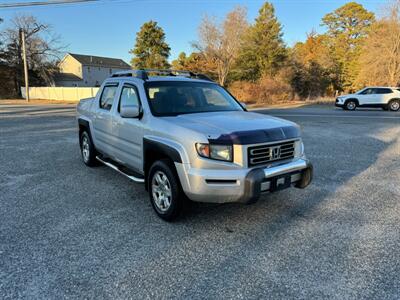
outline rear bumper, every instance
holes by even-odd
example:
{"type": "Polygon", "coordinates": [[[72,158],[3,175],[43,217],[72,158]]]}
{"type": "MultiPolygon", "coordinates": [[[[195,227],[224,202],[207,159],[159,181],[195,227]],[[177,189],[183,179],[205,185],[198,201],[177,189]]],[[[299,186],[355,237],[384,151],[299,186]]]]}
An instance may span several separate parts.
{"type": "Polygon", "coordinates": [[[236,202],[243,203],[252,203],[257,201],[262,193],[267,192],[273,192],[294,186],[298,188],[305,188],[311,183],[313,175],[313,166],[307,159],[299,159],[298,160],[267,168],[243,169],[229,170],[185,169],[185,165],[177,163],[176,165],[183,189],[185,193],[191,200],[199,202],[222,203],[236,202]]]}

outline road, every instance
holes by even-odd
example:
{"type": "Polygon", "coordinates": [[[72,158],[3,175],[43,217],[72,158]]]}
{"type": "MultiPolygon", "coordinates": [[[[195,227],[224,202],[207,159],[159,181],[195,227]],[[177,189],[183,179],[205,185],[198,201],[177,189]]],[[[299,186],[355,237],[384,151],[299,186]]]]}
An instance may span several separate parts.
{"type": "Polygon", "coordinates": [[[47,106],[1,105],[0,110],[0,221],[0,297],[4,299],[118,298],[149,299],[163,298],[216,299],[228,298],[249,299],[263,298],[284,299],[298,298],[365,299],[400,299],[400,114],[374,110],[349,112],[327,107],[315,107],[259,111],[292,120],[301,125],[307,154],[315,166],[315,181],[305,190],[292,189],[266,195],[257,203],[249,206],[236,204],[222,205],[196,204],[176,223],[164,223],[153,212],[143,186],[134,184],[107,167],[86,168],[81,161],[78,146],[74,106],[47,106]]]}

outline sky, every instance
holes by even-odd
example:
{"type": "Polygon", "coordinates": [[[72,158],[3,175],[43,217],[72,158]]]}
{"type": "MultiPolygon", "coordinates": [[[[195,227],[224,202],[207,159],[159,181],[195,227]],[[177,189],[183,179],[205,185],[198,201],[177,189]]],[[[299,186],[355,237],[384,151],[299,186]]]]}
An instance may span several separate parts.
{"type": "MultiPolygon", "coordinates": [[[[66,51],[75,53],[120,58],[129,63],[132,56],[128,52],[134,46],[136,33],[144,22],[151,20],[157,21],[166,33],[166,40],[171,48],[170,60],[174,59],[183,51],[189,54],[192,50],[190,43],[197,40],[197,28],[203,16],[208,15],[221,19],[236,6],[240,5],[247,8],[249,22],[253,22],[264,1],[258,0],[240,1],[236,0],[105,0],[104,2],[47,6],[41,6],[13,9],[0,9],[0,17],[6,21],[1,25],[2,29],[8,25],[8,20],[19,14],[32,14],[41,21],[52,25],[53,31],[60,35],[63,43],[66,47],[66,51]]],[[[343,0],[273,0],[277,16],[283,28],[285,42],[290,46],[299,41],[303,41],[312,29],[322,33],[325,29],[319,25],[323,16],[348,2],[343,0]]],[[[371,1],[357,1],[370,11],[379,12],[385,1],[381,0],[371,1]]],[[[0,3],[28,2],[26,0],[12,0],[8,1],[0,0],[0,3]]]]}

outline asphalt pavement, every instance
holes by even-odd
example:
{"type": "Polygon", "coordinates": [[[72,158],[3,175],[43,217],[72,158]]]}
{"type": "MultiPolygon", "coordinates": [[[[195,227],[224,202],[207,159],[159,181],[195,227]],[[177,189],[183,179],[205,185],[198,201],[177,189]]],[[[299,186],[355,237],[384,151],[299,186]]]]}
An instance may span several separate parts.
{"type": "Polygon", "coordinates": [[[75,108],[70,105],[0,105],[0,299],[61,299],[65,298],[114,299],[261,299],[305,299],[318,298],[341,299],[400,299],[400,114],[378,110],[359,110],[350,112],[326,106],[264,110],[259,111],[294,121],[301,125],[307,154],[314,164],[315,176],[313,184],[305,190],[291,189],[265,195],[254,205],[229,204],[225,205],[195,204],[177,223],[166,223],[155,215],[143,186],[134,183],[107,167],[88,168],[82,163],[79,152],[75,108]]]}

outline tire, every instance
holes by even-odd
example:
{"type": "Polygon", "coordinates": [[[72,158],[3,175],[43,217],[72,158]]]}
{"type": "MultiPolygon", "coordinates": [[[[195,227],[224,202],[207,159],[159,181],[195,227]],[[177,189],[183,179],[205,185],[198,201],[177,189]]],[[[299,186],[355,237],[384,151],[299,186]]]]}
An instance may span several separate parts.
{"type": "Polygon", "coordinates": [[[97,159],[96,161],[97,152],[94,146],[91,138],[89,134],[86,130],[85,130],[81,132],[80,137],[80,147],[81,151],[82,159],[85,164],[90,167],[93,167],[97,165],[97,159]]]}
{"type": "Polygon", "coordinates": [[[148,189],[151,203],[153,208],[159,217],[166,221],[172,221],[178,218],[182,211],[185,197],[181,188],[178,176],[172,162],[168,160],[160,160],[155,162],[154,162],[149,171],[148,184],[148,189]]]}
{"type": "Polygon", "coordinates": [[[398,111],[400,108],[400,100],[398,99],[393,99],[395,100],[391,100],[388,105],[388,109],[391,111],[398,111]]]}
{"type": "Polygon", "coordinates": [[[357,102],[354,100],[347,100],[345,103],[345,110],[347,110],[351,111],[355,110],[357,106],[357,102]]]}

